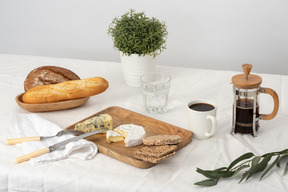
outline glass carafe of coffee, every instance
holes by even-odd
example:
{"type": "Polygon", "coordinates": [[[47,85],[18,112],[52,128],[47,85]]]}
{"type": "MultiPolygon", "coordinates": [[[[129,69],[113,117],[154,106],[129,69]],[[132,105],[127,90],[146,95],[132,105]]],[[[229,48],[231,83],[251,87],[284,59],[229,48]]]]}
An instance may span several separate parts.
{"type": "Polygon", "coordinates": [[[239,133],[248,134],[252,134],[253,136],[257,136],[257,132],[259,128],[259,119],[268,120],[273,119],[276,115],[278,111],[279,105],[279,101],[277,93],[273,89],[260,87],[260,85],[262,82],[262,78],[259,76],[250,73],[252,66],[251,64],[245,64],[241,66],[243,67],[244,74],[235,75],[232,78],[234,97],[233,109],[232,130],[232,134],[239,133]],[[265,93],[271,95],[273,98],[274,104],[274,108],[271,114],[259,114],[259,93],[265,93]]]}

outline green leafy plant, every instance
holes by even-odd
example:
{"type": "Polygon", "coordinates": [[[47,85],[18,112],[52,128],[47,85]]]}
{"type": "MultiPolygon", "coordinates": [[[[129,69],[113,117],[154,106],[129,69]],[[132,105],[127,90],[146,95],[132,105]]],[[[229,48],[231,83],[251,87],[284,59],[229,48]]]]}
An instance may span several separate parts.
{"type": "MultiPolygon", "coordinates": [[[[288,149],[277,152],[273,152],[265,154],[261,156],[256,156],[251,152],[244,154],[236,159],[227,167],[223,167],[213,170],[204,170],[197,168],[197,172],[205,176],[207,179],[199,182],[193,183],[196,185],[209,187],[207,186],[212,186],[217,185],[220,178],[228,178],[234,176],[243,170],[248,169],[243,173],[242,177],[239,182],[240,183],[245,179],[246,181],[252,176],[258,173],[263,172],[259,179],[262,180],[274,166],[280,167],[280,162],[288,156],[288,149]],[[268,166],[269,161],[273,158],[274,159],[272,163],[268,166]]],[[[285,175],[288,171],[288,162],[287,160],[283,175],[285,175]]]]}
{"type": "Polygon", "coordinates": [[[166,41],[168,34],[166,24],[153,17],[151,18],[147,17],[144,12],[136,13],[134,10],[130,9],[130,11],[126,13],[119,18],[114,18],[108,29],[108,35],[111,36],[114,43],[114,47],[126,55],[137,54],[140,56],[149,55],[155,56],[160,54],[166,47],[166,41]]]}

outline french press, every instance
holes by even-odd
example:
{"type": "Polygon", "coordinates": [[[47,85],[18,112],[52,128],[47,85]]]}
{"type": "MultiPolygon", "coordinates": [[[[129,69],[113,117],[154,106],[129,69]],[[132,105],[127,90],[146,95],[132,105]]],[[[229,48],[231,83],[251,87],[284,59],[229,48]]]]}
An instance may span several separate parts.
{"type": "Polygon", "coordinates": [[[255,137],[259,128],[259,119],[268,120],[273,119],[276,115],[278,111],[279,105],[279,101],[277,93],[273,89],[260,87],[260,85],[262,82],[262,78],[259,76],[250,73],[252,66],[251,64],[245,64],[241,66],[243,67],[244,74],[236,75],[232,77],[233,88],[234,98],[233,109],[232,130],[232,134],[239,133],[247,134],[251,134],[255,137]],[[274,104],[274,108],[271,114],[260,114],[259,111],[259,96],[258,98],[259,93],[265,93],[271,95],[273,98],[274,104]]]}

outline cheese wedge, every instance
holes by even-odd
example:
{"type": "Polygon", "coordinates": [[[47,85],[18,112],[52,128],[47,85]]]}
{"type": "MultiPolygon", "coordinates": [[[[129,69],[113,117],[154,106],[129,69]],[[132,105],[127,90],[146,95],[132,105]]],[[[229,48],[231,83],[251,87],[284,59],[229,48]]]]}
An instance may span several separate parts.
{"type": "Polygon", "coordinates": [[[116,132],[124,136],[125,147],[130,147],[140,145],[143,143],[143,138],[145,137],[146,133],[143,127],[138,125],[132,124],[124,124],[114,129],[114,132],[116,132]]]}
{"type": "Polygon", "coordinates": [[[85,133],[86,133],[98,130],[103,130],[103,133],[105,133],[109,130],[112,130],[113,128],[113,122],[112,117],[108,114],[101,114],[97,116],[95,116],[93,117],[75,125],[75,130],[81,131],[85,133]]]}
{"type": "Polygon", "coordinates": [[[106,134],[106,137],[107,143],[119,142],[124,140],[124,136],[118,133],[111,130],[108,130],[106,134]]]}

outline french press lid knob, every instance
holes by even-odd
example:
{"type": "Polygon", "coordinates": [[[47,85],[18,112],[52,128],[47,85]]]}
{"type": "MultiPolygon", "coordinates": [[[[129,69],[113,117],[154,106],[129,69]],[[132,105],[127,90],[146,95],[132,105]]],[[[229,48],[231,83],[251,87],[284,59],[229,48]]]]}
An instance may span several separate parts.
{"type": "Polygon", "coordinates": [[[244,73],[245,74],[242,74],[236,75],[232,77],[232,83],[233,83],[235,87],[243,89],[250,89],[259,87],[262,82],[262,78],[260,76],[252,74],[250,74],[251,68],[252,70],[253,65],[249,64],[243,64],[242,66],[244,73]]]}

